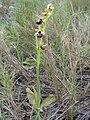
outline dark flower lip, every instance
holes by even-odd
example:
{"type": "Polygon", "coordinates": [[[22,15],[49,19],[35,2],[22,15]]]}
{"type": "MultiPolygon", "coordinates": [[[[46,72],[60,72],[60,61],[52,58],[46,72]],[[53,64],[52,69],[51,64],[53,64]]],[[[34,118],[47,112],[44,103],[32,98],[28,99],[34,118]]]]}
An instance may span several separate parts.
{"type": "Polygon", "coordinates": [[[43,23],[43,19],[40,18],[36,23],[38,25],[42,24],[43,23]]]}
{"type": "Polygon", "coordinates": [[[40,31],[37,33],[37,37],[39,38],[42,38],[44,34],[40,31]]]}

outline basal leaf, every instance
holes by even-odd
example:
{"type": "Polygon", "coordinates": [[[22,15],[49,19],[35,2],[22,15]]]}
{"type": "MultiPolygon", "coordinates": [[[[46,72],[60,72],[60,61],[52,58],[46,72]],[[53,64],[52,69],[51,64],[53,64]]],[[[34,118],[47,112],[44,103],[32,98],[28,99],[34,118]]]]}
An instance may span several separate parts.
{"type": "Polygon", "coordinates": [[[37,91],[33,88],[34,92],[35,100],[37,110],[38,109],[40,109],[40,101],[39,103],[40,99],[37,91]]]}
{"type": "Polygon", "coordinates": [[[47,106],[53,102],[55,100],[56,100],[55,96],[53,94],[52,96],[48,96],[48,97],[44,99],[41,105],[41,109],[46,106],[47,106]]]}
{"type": "Polygon", "coordinates": [[[37,101],[37,96],[38,98],[37,91],[34,89],[36,88],[33,88],[35,99],[36,103],[37,101]]]}
{"type": "Polygon", "coordinates": [[[32,107],[35,107],[35,97],[33,92],[28,88],[26,88],[27,96],[30,104],[34,106],[32,107]]]}

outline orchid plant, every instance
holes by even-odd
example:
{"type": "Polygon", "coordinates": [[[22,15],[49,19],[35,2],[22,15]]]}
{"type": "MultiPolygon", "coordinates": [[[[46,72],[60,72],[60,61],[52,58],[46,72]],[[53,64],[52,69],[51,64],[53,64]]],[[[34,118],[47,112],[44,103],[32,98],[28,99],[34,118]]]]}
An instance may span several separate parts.
{"type": "Polygon", "coordinates": [[[45,30],[47,21],[48,19],[52,14],[54,8],[52,4],[48,4],[46,9],[45,10],[39,18],[40,19],[36,22],[37,26],[37,29],[34,31],[36,31],[35,35],[36,45],[37,58],[36,59],[36,88],[37,89],[33,88],[33,91],[28,88],[26,88],[27,96],[31,105],[32,105],[34,109],[40,112],[40,111],[43,107],[47,106],[55,100],[55,96],[53,95],[49,96],[42,101],[42,104],[41,101],[41,97],[40,86],[39,71],[40,62],[41,50],[44,50],[46,46],[46,45],[43,38],[44,38],[45,34],[45,30]]]}

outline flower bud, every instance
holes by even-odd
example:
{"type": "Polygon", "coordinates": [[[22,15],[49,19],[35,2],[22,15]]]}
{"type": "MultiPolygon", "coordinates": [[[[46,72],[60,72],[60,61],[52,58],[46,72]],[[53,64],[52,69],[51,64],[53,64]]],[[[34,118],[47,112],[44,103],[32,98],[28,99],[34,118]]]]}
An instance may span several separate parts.
{"type": "Polygon", "coordinates": [[[51,12],[54,8],[52,4],[48,4],[47,9],[51,12]]]}
{"type": "Polygon", "coordinates": [[[39,47],[43,50],[45,50],[45,49],[47,45],[42,45],[39,47]]]}

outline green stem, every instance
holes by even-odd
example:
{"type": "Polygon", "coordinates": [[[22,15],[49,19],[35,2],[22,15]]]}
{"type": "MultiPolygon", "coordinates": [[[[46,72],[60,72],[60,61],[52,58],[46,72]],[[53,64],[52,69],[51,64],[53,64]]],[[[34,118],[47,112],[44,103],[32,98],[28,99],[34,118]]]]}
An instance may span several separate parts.
{"type": "Polygon", "coordinates": [[[37,114],[35,120],[41,120],[40,115],[40,111],[37,111],[37,114]]]}
{"type": "Polygon", "coordinates": [[[37,54],[36,67],[36,74],[37,86],[36,84],[37,88],[37,94],[38,92],[37,101],[37,105],[39,109],[40,107],[40,96],[41,98],[40,90],[40,83],[39,76],[39,72],[40,58],[40,43],[39,45],[38,40],[36,36],[36,46],[37,54]]]}

